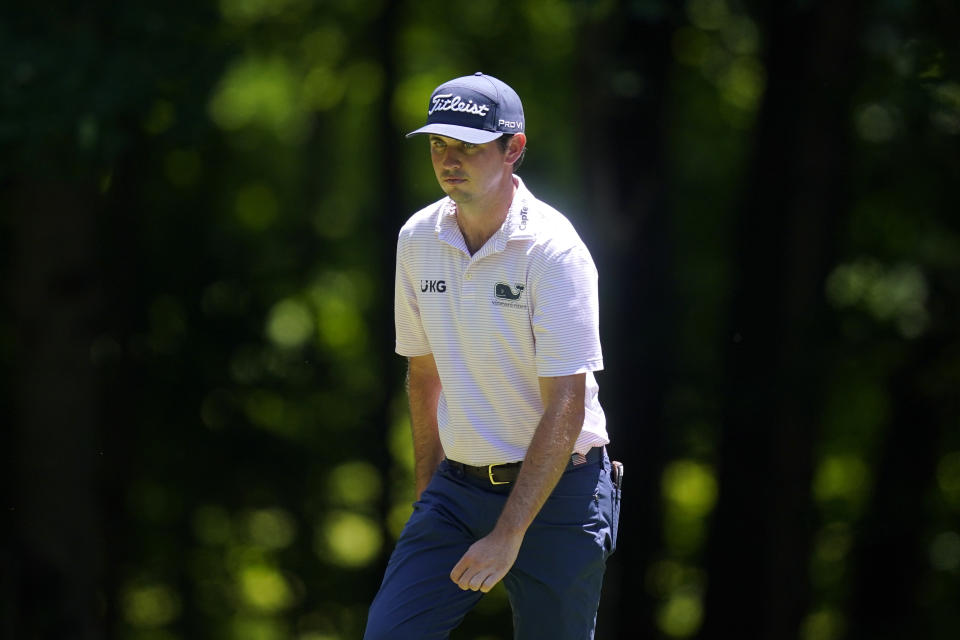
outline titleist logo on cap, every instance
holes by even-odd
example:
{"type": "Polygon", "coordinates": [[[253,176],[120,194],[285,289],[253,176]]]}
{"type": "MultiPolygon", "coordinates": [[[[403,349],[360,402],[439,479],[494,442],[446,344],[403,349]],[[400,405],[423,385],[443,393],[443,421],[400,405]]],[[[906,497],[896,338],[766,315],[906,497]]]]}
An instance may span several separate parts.
{"type": "Polygon", "coordinates": [[[427,124],[406,135],[428,134],[444,136],[474,144],[488,143],[506,134],[522,133],[524,129],[524,116],[520,98],[512,88],[496,78],[478,72],[474,75],[456,78],[437,87],[432,94],[427,105],[427,124]]]}
{"type": "Polygon", "coordinates": [[[428,115],[442,111],[451,111],[468,113],[481,116],[486,115],[490,108],[487,104],[482,105],[475,103],[470,99],[464,101],[459,95],[455,96],[451,93],[433,95],[431,107],[428,111],[428,115]]]}

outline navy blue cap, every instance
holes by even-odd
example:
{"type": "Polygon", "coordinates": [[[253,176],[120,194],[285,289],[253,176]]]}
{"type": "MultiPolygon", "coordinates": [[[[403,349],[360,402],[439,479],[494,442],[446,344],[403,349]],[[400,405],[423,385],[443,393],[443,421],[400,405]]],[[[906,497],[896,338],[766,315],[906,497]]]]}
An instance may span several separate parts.
{"type": "Polygon", "coordinates": [[[426,125],[408,134],[407,137],[419,134],[437,134],[471,143],[480,144],[492,141],[505,134],[523,133],[524,129],[524,116],[520,98],[512,88],[497,78],[478,72],[474,75],[457,78],[438,86],[431,96],[428,108],[426,125]]]}

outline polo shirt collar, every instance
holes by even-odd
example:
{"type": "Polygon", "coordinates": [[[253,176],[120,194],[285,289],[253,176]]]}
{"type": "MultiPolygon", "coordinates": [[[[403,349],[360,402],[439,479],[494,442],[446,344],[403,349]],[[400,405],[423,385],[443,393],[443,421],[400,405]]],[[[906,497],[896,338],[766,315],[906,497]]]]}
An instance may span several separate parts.
{"type": "Polygon", "coordinates": [[[519,176],[514,175],[517,186],[513,201],[499,232],[498,242],[502,241],[501,248],[505,247],[507,241],[512,240],[529,239],[535,237],[530,211],[535,198],[525,185],[519,176]]]}
{"type": "MultiPolygon", "coordinates": [[[[519,176],[513,175],[517,187],[513,200],[503,223],[492,239],[495,252],[504,250],[508,241],[535,238],[530,211],[531,206],[535,198],[525,185],[519,176]]],[[[441,201],[435,228],[438,238],[457,248],[469,253],[456,219],[457,206],[449,197],[441,201]]]]}

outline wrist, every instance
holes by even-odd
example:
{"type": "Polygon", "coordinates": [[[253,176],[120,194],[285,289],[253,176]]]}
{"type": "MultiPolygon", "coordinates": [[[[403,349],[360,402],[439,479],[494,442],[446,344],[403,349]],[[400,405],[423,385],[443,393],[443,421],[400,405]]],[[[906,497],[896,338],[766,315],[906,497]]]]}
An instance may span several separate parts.
{"type": "Polygon", "coordinates": [[[498,521],[490,535],[507,543],[514,542],[519,543],[523,538],[529,525],[521,524],[513,521],[509,518],[504,517],[505,513],[498,521]]]}

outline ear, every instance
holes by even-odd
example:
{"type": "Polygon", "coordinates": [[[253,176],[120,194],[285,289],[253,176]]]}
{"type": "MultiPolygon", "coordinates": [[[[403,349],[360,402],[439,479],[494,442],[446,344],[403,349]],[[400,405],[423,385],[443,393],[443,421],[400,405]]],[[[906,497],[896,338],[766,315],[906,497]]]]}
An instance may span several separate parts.
{"type": "Polygon", "coordinates": [[[526,139],[525,134],[521,133],[513,135],[508,144],[504,158],[505,163],[512,164],[519,158],[526,144],[526,139]]]}

